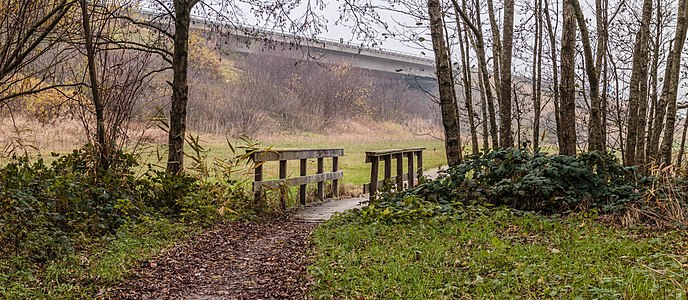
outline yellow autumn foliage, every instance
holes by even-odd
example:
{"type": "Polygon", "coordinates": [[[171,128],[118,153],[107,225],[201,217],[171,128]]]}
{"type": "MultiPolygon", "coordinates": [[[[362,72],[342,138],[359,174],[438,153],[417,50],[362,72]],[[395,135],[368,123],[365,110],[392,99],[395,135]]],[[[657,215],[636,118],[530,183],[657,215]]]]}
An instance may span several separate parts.
{"type": "Polygon", "coordinates": [[[226,81],[230,81],[236,79],[238,71],[234,67],[232,61],[227,59],[223,59],[221,53],[216,49],[212,42],[197,31],[191,31],[189,38],[189,62],[192,67],[220,76],[226,81]]]}
{"type": "MultiPolygon", "coordinates": [[[[26,114],[35,118],[40,121],[45,122],[49,121],[56,116],[58,111],[62,106],[70,101],[76,101],[88,103],[88,100],[78,96],[72,89],[66,88],[54,88],[35,93],[30,93],[16,99],[26,114]]],[[[49,86],[33,76],[11,80],[9,81],[14,83],[6,89],[5,94],[18,94],[30,91],[40,90],[49,86]]]]}

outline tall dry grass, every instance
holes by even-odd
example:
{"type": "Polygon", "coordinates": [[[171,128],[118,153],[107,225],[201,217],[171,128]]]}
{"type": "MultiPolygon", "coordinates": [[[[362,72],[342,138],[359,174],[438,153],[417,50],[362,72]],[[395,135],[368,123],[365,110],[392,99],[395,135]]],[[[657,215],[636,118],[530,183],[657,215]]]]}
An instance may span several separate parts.
{"type": "Polygon", "coordinates": [[[621,223],[625,226],[642,223],[651,225],[662,228],[667,227],[679,227],[688,228],[688,181],[685,176],[679,174],[674,166],[655,166],[649,168],[649,175],[646,180],[649,180],[649,184],[645,189],[643,195],[643,200],[637,203],[633,203],[621,218],[621,223]]]}

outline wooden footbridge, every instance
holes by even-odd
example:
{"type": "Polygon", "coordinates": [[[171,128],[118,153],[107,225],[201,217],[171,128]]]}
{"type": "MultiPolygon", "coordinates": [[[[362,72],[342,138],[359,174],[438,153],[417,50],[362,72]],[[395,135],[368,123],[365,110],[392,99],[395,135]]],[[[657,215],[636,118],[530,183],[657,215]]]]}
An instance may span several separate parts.
{"type": "Polygon", "coordinates": [[[423,156],[424,146],[415,148],[366,151],[365,162],[370,164],[370,182],[363,185],[362,190],[362,196],[326,202],[328,204],[315,207],[313,204],[319,204],[331,199],[339,199],[339,188],[340,180],[345,176],[345,171],[339,169],[339,157],[344,156],[344,149],[340,148],[316,149],[291,149],[258,151],[253,153],[251,157],[256,164],[253,188],[257,204],[263,201],[267,191],[278,192],[280,205],[283,209],[287,208],[287,197],[291,187],[298,187],[298,199],[297,206],[301,208],[302,218],[308,221],[310,213],[312,221],[321,221],[330,217],[334,212],[341,211],[363,205],[369,200],[374,199],[382,187],[399,191],[415,185],[423,174],[423,156]],[[279,163],[278,178],[266,179],[264,175],[265,166],[269,163],[279,163]],[[299,161],[299,177],[288,177],[288,161],[299,161]],[[307,168],[309,160],[317,162],[316,174],[307,175],[307,168]],[[317,185],[315,195],[308,199],[307,189],[309,185],[317,185]],[[331,170],[325,171],[325,159],[331,160],[331,170]],[[330,182],[330,188],[326,194],[325,182],[330,182]],[[382,166],[382,178],[380,170],[382,166]],[[391,170],[395,170],[394,176],[391,170]]]}

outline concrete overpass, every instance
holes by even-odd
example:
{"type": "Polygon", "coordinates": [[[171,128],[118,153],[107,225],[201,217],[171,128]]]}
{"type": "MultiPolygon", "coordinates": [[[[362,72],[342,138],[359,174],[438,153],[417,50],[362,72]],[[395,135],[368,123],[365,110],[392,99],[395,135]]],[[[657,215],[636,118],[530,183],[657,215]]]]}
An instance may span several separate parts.
{"type": "MultiPolygon", "coordinates": [[[[223,46],[223,50],[254,54],[258,53],[278,56],[295,59],[313,60],[325,64],[346,62],[354,67],[372,71],[372,74],[388,75],[405,80],[410,86],[430,91],[437,91],[437,84],[435,77],[435,63],[432,57],[388,49],[365,47],[341,40],[335,40],[323,38],[312,39],[297,35],[252,27],[228,25],[221,21],[198,16],[192,16],[192,28],[207,30],[211,28],[222,28],[223,46]]],[[[160,19],[161,15],[153,11],[147,10],[140,10],[141,15],[151,21],[156,21],[160,19]]]]}

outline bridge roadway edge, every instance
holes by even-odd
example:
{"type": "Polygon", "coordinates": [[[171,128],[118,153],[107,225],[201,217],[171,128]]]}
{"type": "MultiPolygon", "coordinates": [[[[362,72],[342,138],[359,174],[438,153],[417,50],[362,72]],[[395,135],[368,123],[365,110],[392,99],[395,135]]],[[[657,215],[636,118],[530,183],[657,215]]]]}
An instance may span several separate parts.
{"type": "MultiPolygon", "coordinates": [[[[295,213],[293,217],[295,221],[300,221],[308,223],[321,223],[330,219],[335,213],[339,213],[358,208],[362,208],[367,206],[368,196],[359,196],[350,198],[330,200],[300,209],[295,213]]],[[[430,179],[435,179],[439,174],[440,170],[445,170],[447,167],[441,167],[424,171],[424,175],[430,179]]]]}

